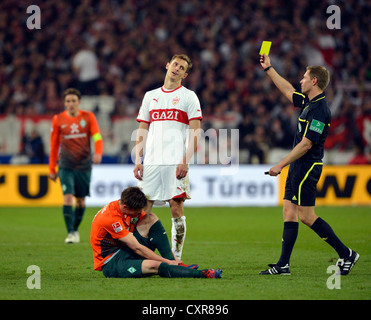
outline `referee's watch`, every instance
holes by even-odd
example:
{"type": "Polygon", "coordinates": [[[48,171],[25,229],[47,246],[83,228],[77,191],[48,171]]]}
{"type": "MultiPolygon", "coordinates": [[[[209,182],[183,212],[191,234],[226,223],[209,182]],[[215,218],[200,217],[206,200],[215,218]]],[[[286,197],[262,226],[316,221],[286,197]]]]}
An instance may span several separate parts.
{"type": "Polygon", "coordinates": [[[272,65],[269,66],[263,70],[266,72],[271,68],[272,68],[272,65]]]}

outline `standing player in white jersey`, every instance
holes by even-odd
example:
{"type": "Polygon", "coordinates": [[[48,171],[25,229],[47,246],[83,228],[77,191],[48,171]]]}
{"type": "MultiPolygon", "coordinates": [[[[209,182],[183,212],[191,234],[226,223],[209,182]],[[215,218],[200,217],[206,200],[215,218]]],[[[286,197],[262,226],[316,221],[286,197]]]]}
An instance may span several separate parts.
{"type": "Polygon", "coordinates": [[[202,115],[199,100],[194,92],[184,87],[180,82],[187,77],[192,64],[188,56],[183,54],[173,56],[170,62],[165,65],[167,70],[163,87],[147,92],[144,97],[137,119],[140,123],[136,141],[136,156],[134,172],[134,176],[139,180],[138,185],[142,190],[149,200],[145,212],[151,212],[153,204],[169,202],[172,218],[172,227],[171,234],[172,250],[175,256],[180,260],[186,232],[186,223],[184,213],[184,201],[190,198],[190,187],[188,171],[188,164],[197,147],[198,140],[200,136],[202,115]],[[144,160],[142,165],[143,153],[144,160]]]}

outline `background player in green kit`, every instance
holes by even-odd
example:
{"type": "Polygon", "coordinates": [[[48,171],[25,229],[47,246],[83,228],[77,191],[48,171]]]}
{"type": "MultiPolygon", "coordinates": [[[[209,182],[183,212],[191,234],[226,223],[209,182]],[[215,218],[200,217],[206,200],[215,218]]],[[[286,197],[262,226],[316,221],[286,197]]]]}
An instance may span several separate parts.
{"type": "Polygon", "coordinates": [[[63,194],[63,214],[65,221],[68,234],[64,243],[78,243],[80,239],[78,228],[82,220],[85,209],[85,197],[89,195],[90,182],[91,178],[92,164],[100,164],[102,160],[103,148],[103,142],[98,123],[94,114],[89,111],[79,110],[81,94],[78,90],[70,88],[65,91],[63,95],[65,111],[54,116],[52,124],[50,139],[49,174],[49,178],[55,182],[59,176],[63,194]],[[95,153],[91,156],[91,137],[94,141],[95,153]],[[74,198],[76,198],[76,205],[73,211],[74,198]],[[58,161],[58,173],[56,169],[58,161]]]}
{"type": "Polygon", "coordinates": [[[298,215],[302,222],[308,226],[336,250],[339,256],[337,263],[341,275],[347,275],[359,258],[359,254],[344,245],[333,231],[329,224],[315,214],[316,187],[321,175],[323,164],[322,160],[324,153],[324,143],[330,127],[331,113],[327,103],[324,91],[328,84],[330,79],[328,70],[321,66],[312,66],[308,67],[301,81],[301,93],[297,92],[291,84],[277,73],[271,64],[269,57],[264,54],[260,60],[261,66],[277,87],[295,106],[301,109],[299,117],[292,151],[275,166],[270,169],[268,175],[277,176],[285,166],[290,165],[285,188],[283,212],[284,224],[281,255],[277,264],[269,264],[270,268],[259,273],[264,275],[283,274],[290,274],[290,258],[298,233],[298,215]]]}

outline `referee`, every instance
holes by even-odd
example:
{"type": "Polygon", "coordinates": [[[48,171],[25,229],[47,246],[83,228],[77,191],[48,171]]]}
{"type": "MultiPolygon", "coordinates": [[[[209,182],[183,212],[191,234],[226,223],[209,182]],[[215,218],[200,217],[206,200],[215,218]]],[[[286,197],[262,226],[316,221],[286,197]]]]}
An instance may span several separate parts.
{"type": "Polygon", "coordinates": [[[283,231],[281,256],[276,264],[269,264],[269,269],[259,272],[263,275],[270,275],[281,274],[290,275],[290,258],[298,233],[298,218],[315,232],[325,241],[335,249],[339,256],[337,263],[341,275],[347,275],[359,258],[359,254],[344,245],[336,235],[328,223],[316,215],[315,210],[316,187],[321,175],[323,164],[322,160],[324,153],[324,143],[330,127],[331,115],[324,92],[329,82],[329,72],[324,66],[308,66],[301,82],[301,93],[297,92],[291,84],[277,73],[271,64],[269,57],[264,54],[260,59],[261,66],[277,87],[295,106],[301,109],[296,130],[292,151],[268,172],[270,176],[277,176],[285,166],[290,165],[285,187],[283,211],[284,225],[283,231]]]}

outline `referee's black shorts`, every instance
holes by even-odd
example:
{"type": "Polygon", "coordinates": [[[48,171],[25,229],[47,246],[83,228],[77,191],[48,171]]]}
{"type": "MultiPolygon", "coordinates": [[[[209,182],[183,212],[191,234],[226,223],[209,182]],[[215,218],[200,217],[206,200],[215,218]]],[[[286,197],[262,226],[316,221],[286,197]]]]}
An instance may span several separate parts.
{"type": "Polygon", "coordinates": [[[306,161],[300,161],[296,160],[290,165],[285,187],[285,192],[284,199],[288,200],[297,205],[302,206],[315,206],[316,192],[316,186],[320,178],[322,172],[323,164],[322,162],[306,161]]]}

